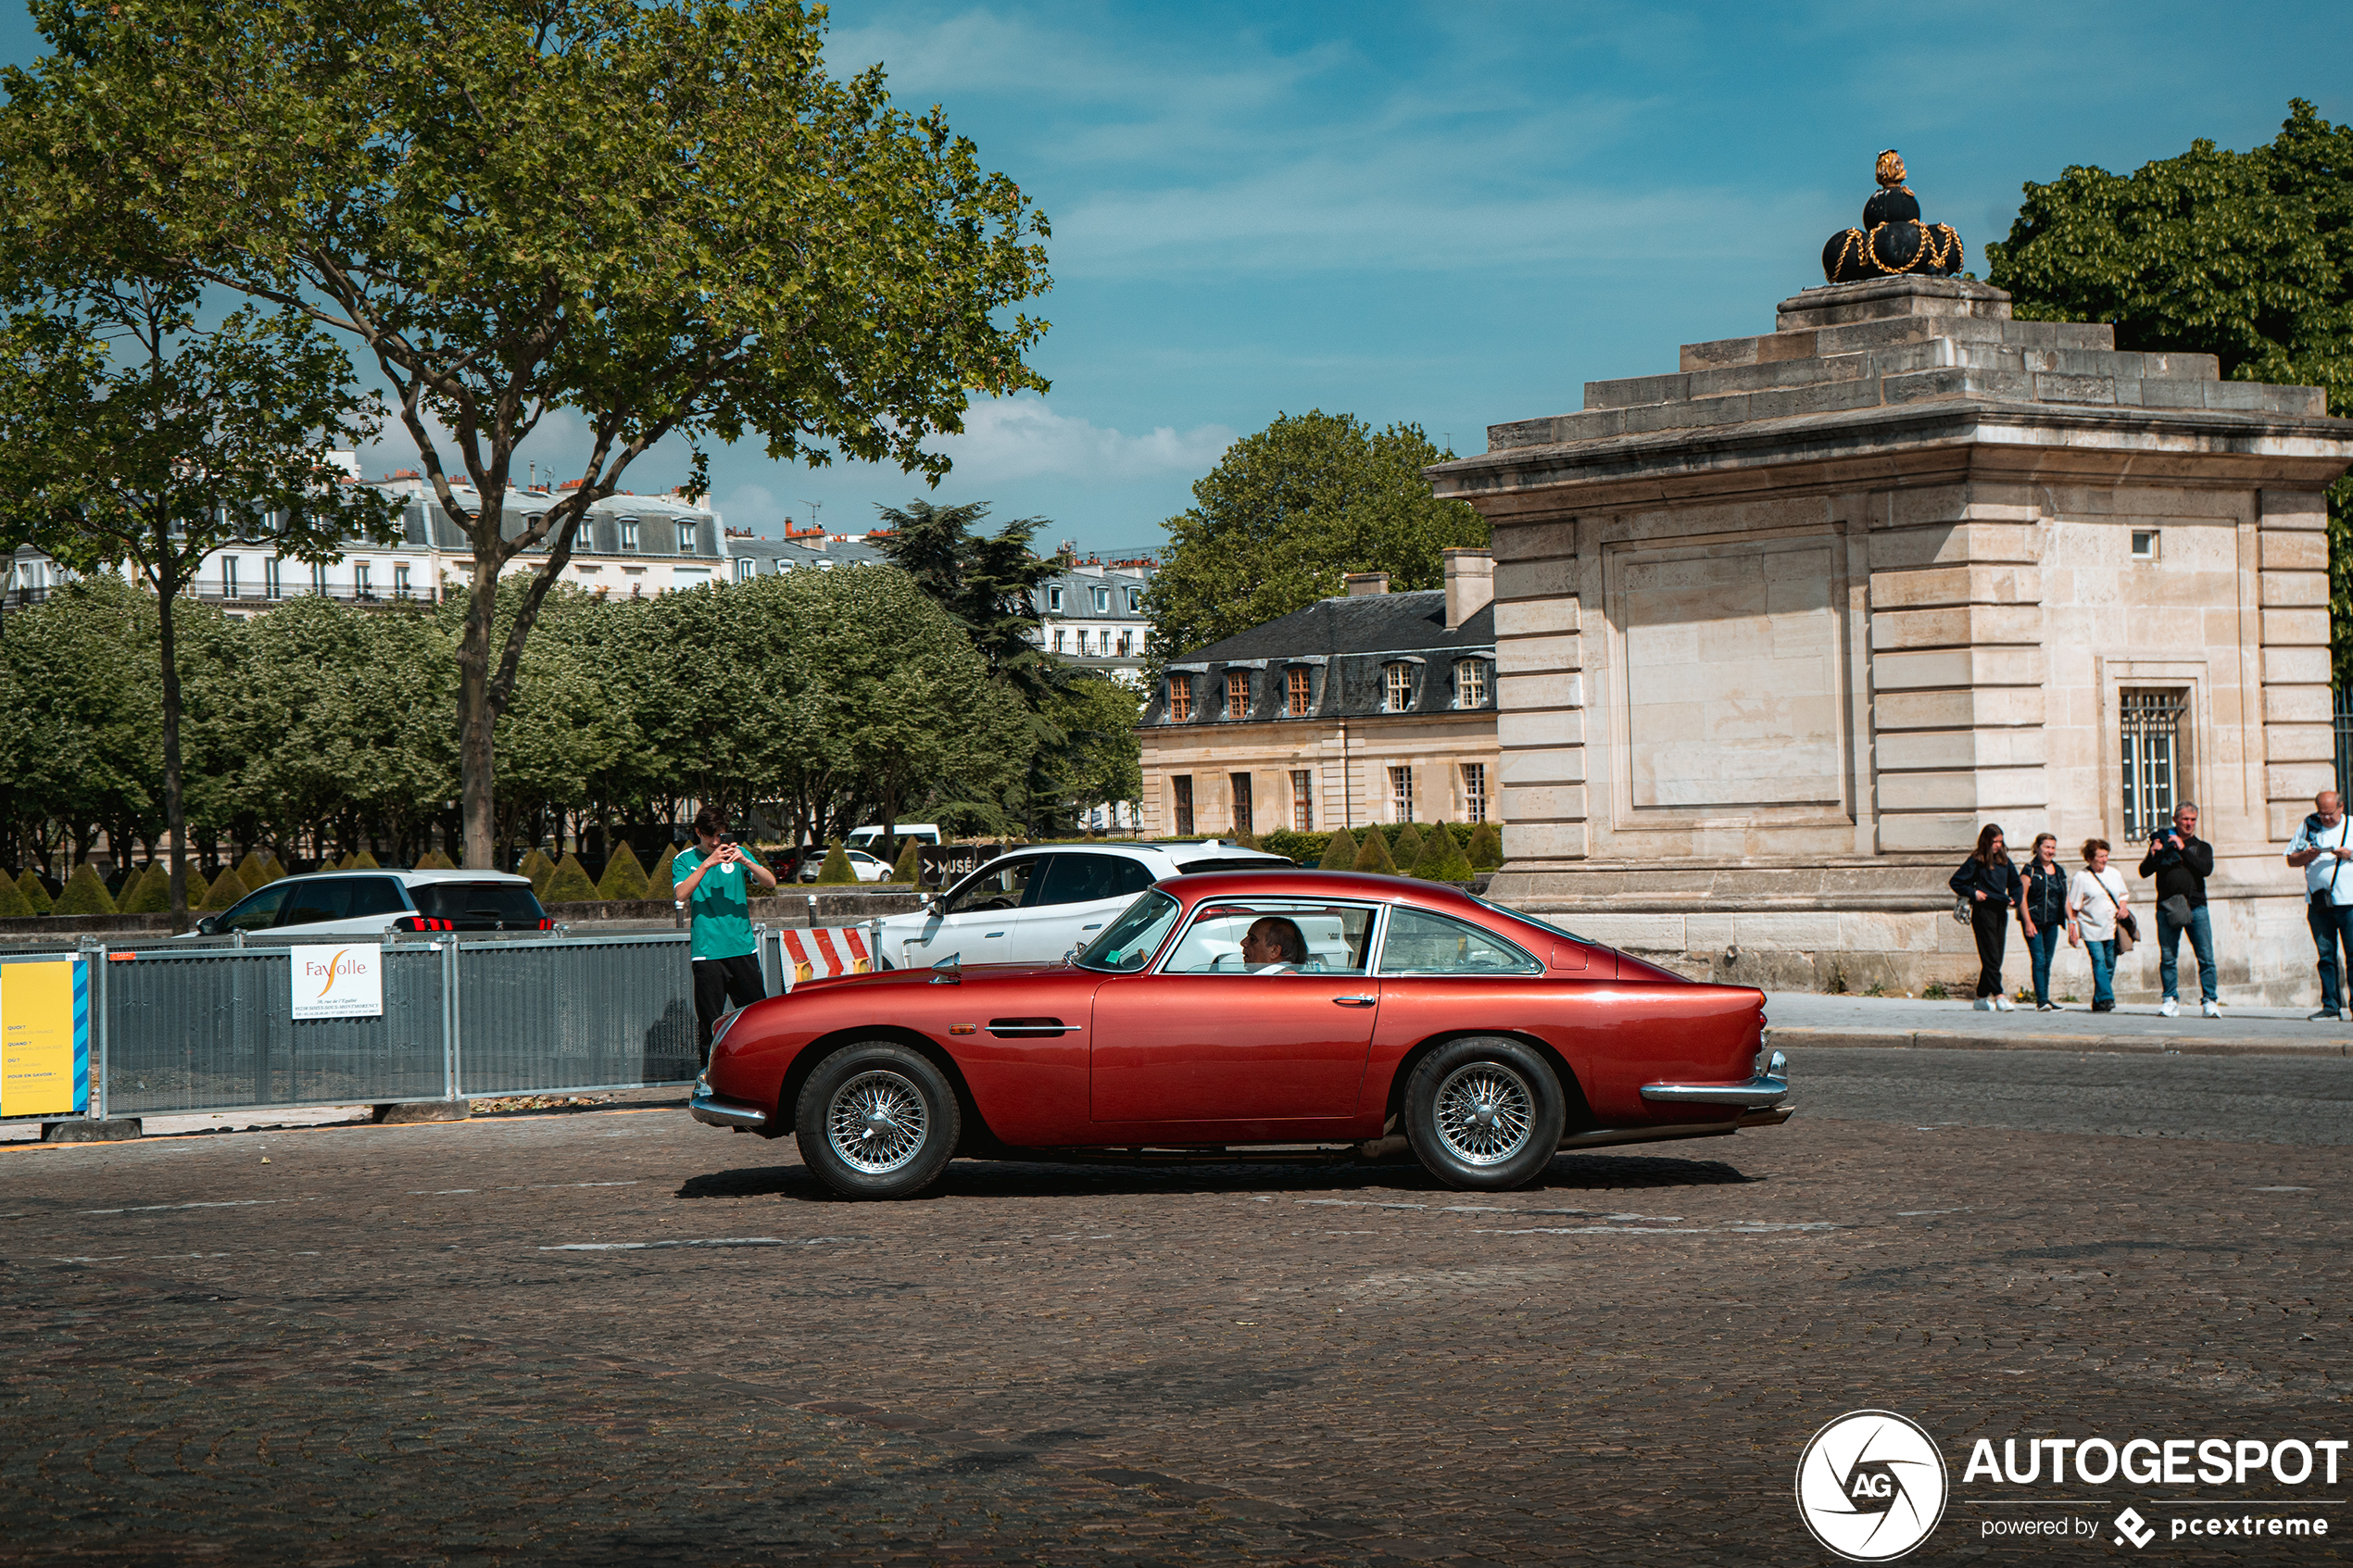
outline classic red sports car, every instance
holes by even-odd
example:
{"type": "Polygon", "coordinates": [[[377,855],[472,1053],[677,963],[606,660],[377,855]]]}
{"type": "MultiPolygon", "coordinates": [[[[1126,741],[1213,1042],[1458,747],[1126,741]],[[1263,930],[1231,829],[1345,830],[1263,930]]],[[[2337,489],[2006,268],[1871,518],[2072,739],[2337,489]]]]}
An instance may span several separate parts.
{"type": "Polygon", "coordinates": [[[1558,1149],[1720,1135],[1788,1118],[1782,1058],[1764,1049],[1761,992],[1695,982],[1446,886],[1392,877],[1299,870],[1180,875],[1140,894],[1089,946],[1054,965],[961,966],[953,955],[934,967],[807,982],[724,1019],[690,1105],[698,1121],[773,1137],[794,1131],[805,1164],[842,1194],[904,1198],[933,1183],[951,1158],[1375,1159],[1408,1148],[1438,1178],[1459,1188],[1508,1189],[1533,1181],[1558,1149]]]}

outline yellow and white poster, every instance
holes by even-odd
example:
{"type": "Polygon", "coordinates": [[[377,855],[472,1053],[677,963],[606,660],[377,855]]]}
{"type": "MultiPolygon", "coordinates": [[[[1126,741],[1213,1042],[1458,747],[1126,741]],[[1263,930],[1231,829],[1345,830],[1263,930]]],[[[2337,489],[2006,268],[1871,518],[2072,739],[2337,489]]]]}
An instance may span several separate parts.
{"type": "Polygon", "coordinates": [[[0,1117],[82,1114],[87,1104],[89,1068],[89,992],[86,964],[77,958],[0,964],[0,1117]]]}

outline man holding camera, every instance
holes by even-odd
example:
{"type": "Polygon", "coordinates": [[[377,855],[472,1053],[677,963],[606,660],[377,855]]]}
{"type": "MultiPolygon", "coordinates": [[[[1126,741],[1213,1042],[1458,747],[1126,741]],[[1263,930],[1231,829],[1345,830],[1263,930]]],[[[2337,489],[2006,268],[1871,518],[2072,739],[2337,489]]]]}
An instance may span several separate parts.
{"type": "Polygon", "coordinates": [[[2178,947],[2181,935],[2187,930],[2199,967],[2203,1014],[2219,1018],[2218,982],[2205,882],[2213,871],[2213,847],[2194,835],[2199,813],[2195,804],[2183,803],[2176,809],[2171,828],[2160,828],[2151,836],[2149,850],[2137,870],[2142,879],[2155,876],[2161,979],[2165,996],[2158,1011],[2169,1018],[2178,1014],[2178,947]]]}
{"type": "Polygon", "coordinates": [[[777,878],[756,856],[747,856],[718,809],[705,806],[694,819],[695,844],[678,851],[672,860],[673,899],[688,907],[691,916],[691,953],[699,1062],[707,1067],[714,1025],[731,999],[739,1008],[764,997],[764,988],[755,940],[748,916],[751,885],[773,890],[777,878]]]}
{"type": "Polygon", "coordinates": [[[2348,847],[2348,826],[2340,795],[2334,790],[2322,792],[2315,799],[2316,812],[2307,817],[2286,857],[2288,866],[2305,871],[2308,891],[2308,923],[2315,940],[2322,987],[2322,1007],[2309,1021],[2338,1021],[2343,1015],[2338,953],[2341,946],[2353,960],[2353,875],[2347,874],[2346,862],[2353,858],[2353,847],[2348,847]]]}

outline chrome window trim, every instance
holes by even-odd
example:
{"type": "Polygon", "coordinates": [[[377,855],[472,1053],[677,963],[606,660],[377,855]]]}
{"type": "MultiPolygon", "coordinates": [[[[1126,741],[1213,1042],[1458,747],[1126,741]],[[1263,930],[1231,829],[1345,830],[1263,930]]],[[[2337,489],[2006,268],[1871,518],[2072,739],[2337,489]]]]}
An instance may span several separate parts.
{"type": "MultiPolygon", "coordinates": [[[[1271,914],[1289,909],[1304,910],[1343,909],[1365,910],[1371,917],[1366,942],[1366,964],[1364,969],[1321,972],[1328,978],[1359,978],[1369,984],[1378,981],[1377,959],[1382,946],[1390,904],[1357,898],[1315,898],[1287,894],[1264,898],[1247,895],[1202,897],[1192,908],[1187,919],[1172,931],[1172,938],[1145,972],[1175,978],[1208,978],[1207,974],[1170,974],[1166,968],[1194,926],[1212,911],[1240,904],[1265,908],[1271,914]]],[[[1238,969],[1231,973],[1239,977],[1252,972],[1238,969]]]]}
{"type": "Polygon", "coordinates": [[[1517,943],[1490,928],[1454,915],[1413,905],[1413,912],[1464,926],[1503,947],[1519,954],[1529,967],[1516,971],[1475,971],[1469,970],[1389,972],[1385,970],[1388,922],[1383,922],[1381,953],[1369,972],[1376,979],[1440,978],[1525,979],[1541,978],[1550,967],[1517,943]]]}

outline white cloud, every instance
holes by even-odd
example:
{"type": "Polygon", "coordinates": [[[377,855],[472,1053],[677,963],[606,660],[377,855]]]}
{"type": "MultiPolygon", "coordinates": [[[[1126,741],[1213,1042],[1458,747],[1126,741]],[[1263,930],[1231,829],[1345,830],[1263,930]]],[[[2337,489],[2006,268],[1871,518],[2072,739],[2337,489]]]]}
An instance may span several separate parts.
{"type": "Polygon", "coordinates": [[[937,445],[951,460],[958,482],[987,483],[1059,475],[1105,482],[1123,482],[1176,472],[1199,473],[1212,468],[1237,433],[1224,425],[1205,424],[1182,432],[1166,425],[1135,435],[1056,412],[1043,396],[1026,395],[977,403],[965,416],[963,433],[942,439],[937,445]]]}

